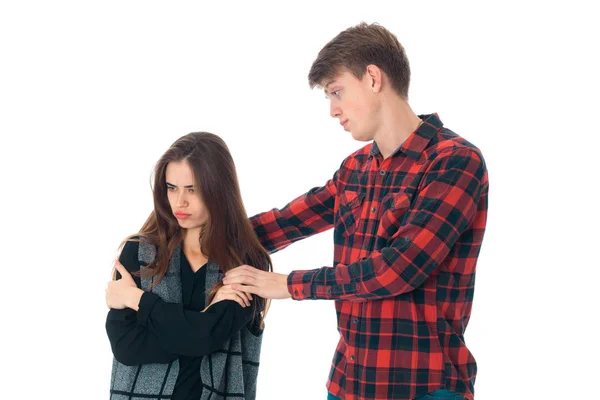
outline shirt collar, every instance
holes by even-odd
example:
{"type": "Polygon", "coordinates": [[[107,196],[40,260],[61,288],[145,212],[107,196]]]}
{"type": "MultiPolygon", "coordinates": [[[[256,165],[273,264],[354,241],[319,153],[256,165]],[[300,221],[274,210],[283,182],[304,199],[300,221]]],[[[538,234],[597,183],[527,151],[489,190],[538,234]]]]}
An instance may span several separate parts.
{"type": "MultiPolygon", "coordinates": [[[[425,149],[431,140],[443,126],[443,124],[436,112],[432,114],[424,115],[419,115],[419,117],[423,122],[397,149],[392,152],[391,156],[395,156],[399,151],[416,160],[419,160],[421,154],[425,149]]],[[[376,142],[373,140],[369,155],[372,157],[379,155],[380,151],[376,142]]]]}

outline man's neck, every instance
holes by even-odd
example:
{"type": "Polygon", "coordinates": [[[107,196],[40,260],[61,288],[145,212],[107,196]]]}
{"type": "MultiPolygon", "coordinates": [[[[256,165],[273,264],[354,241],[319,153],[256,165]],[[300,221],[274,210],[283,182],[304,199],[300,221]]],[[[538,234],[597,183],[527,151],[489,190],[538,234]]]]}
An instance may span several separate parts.
{"type": "Polygon", "coordinates": [[[381,122],[380,127],[374,138],[381,154],[384,159],[390,156],[394,150],[401,146],[404,141],[418,128],[422,121],[412,110],[406,101],[394,95],[390,100],[383,103],[381,110],[381,122]]]}

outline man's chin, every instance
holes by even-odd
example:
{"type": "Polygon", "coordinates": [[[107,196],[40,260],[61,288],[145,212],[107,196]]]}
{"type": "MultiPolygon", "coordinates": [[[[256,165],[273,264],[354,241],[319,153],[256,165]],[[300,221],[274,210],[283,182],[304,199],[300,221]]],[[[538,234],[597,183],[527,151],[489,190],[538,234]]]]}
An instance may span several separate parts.
{"type": "Polygon", "coordinates": [[[352,132],[350,132],[353,139],[360,142],[367,142],[372,140],[373,139],[368,136],[370,135],[368,135],[352,132]]]}

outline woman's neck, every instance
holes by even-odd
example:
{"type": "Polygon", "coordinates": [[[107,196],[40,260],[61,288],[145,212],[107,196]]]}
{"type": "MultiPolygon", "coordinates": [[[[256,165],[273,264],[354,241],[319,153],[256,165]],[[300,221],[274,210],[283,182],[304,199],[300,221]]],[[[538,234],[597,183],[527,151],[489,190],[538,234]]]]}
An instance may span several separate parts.
{"type": "Polygon", "coordinates": [[[201,246],[199,241],[200,229],[196,228],[197,229],[189,229],[184,231],[183,252],[190,265],[190,267],[194,273],[198,271],[208,261],[208,257],[202,252],[201,246]]]}
{"type": "Polygon", "coordinates": [[[188,254],[199,255],[203,254],[201,248],[199,239],[200,235],[200,228],[194,228],[192,229],[188,229],[184,230],[183,235],[183,248],[184,252],[188,254]]]}

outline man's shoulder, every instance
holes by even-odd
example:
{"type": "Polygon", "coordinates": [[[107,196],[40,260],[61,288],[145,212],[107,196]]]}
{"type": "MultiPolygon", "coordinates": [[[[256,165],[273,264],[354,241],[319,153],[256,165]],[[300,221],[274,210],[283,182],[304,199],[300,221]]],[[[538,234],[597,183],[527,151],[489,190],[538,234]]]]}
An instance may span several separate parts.
{"type": "Polygon", "coordinates": [[[480,149],[474,144],[450,129],[443,127],[429,144],[425,150],[426,158],[430,160],[436,159],[440,157],[448,156],[455,153],[472,154],[483,161],[483,155],[480,149]]]}

